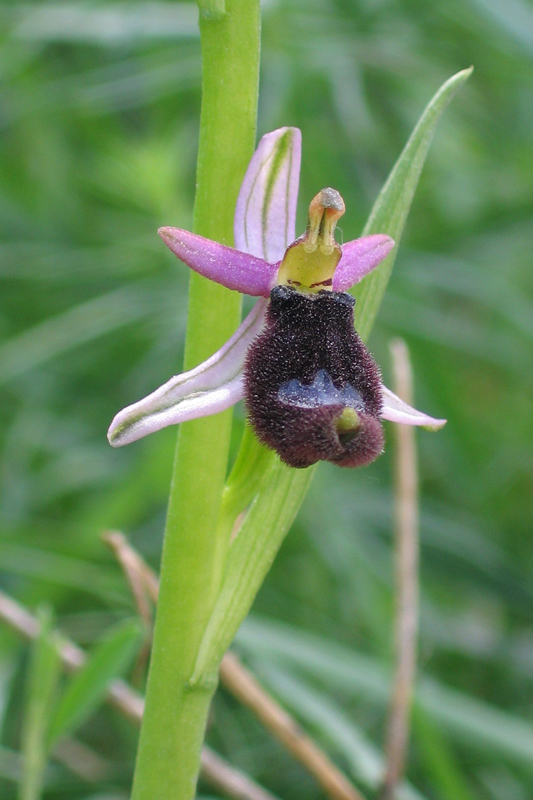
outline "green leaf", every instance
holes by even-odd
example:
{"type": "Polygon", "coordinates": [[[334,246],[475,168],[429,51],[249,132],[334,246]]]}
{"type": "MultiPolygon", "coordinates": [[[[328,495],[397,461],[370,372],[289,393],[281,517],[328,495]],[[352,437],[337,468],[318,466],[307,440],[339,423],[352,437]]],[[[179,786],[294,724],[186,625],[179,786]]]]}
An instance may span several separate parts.
{"type": "Polygon", "coordinates": [[[142,632],[142,627],[137,620],[127,620],[109,631],[91,653],[85,666],[73,676],[64,692],[52,718],[48,733],[48,743],[51,748],[59,737],[72,732],[92,714],[104,697],[110,682],[124,671],[131,661],[138,647],[142,632]]]}
{"type": "MultiPolygon", "coordinates": [[[[278,550],[295,517],[309,487],[316,467],[303,470],[294,470],[286,467],[273,455],[271,469],[266,468],[246,433],[242,444],[247,449],[246,460],[240,453],[236,463],[237,473],[230,476],[229,486],[242,484],[238,471],[245,471],[245,463],[257,458],[263,472],[263,479],[245,520],[230,550],[220,593],[200,647],[192,680],[200,681],[214,671],[248,611],[267,573],[278,550]]],[[[459,88],[470,75],[471,70],[464,70],[447,81],[429,103],[386,183],[373,208],[364,232],[388,233],[399,242],[432,136],[441,114],[459,88]]],[[[381,303],[395,258],[390,255],[383,265],[360,284],[357,325],[364,338],[368,337],[381,303]]]]}
{"type": "Polygon", "coordinates": [[[274,455],[269,449],[258,442],[250,426],[246,424],[237,458],[225,485],[223,494],[221,515],[225,515],[234,521],[237,515],[250,504],[258,493],[266,472],[272,465],[274,461],[274,455]]]}
{"type": "Polygon", "coordinates": [[[386,233],[395,240],[396,246],[388,257],[367,278],[354,288],[351,293],[358,299],[355,315],[356,327],[364,340],[368,339],[392,271],[402,234],[425,160],[440,117],[459,89],[471,75],[473,66],[452,76],[438,91],[427,106],[381,191],[374,205],[363,231],[363,236],[375,233],[386,233]]]}
{"type": "Polygon", "coordinates": [[[252,505],[230,550],[226,566],[226,578],[204,636],[191,682],[200,681],[205,674],[211,674],[218,669],[218,662],[231,643],[242,620],[247,613],[257,593],[297,512],[314,474],[314,469],[295,470],[279,462],[267,473],[266,484],[252,505]]]}
{"type": "Polygon", "coordinates": [[[22,774],[19,791],[19,800],[38,800],[41,796],[44,773],[46,765],[47,751],[46,736],[61,670],[61,663],[57,637],[53,630],[53,618],[50,610],[41,610],[39,616],[41,625],[39,637],[33,642],[27,684],[27,702],[22,731],[22,774]]]}
{"type": "Polygon", "coordinates": [[[441,726],[429,720],[428,714],[416,703],[413,709],[413,726],[418,752],[418,758],[424,766],[424,770],[434,785],[438,786],[442,800],[471,800],[472,794],[471,790],[462,774],[459,757],[456,756],[442,731],[441,726]]]}

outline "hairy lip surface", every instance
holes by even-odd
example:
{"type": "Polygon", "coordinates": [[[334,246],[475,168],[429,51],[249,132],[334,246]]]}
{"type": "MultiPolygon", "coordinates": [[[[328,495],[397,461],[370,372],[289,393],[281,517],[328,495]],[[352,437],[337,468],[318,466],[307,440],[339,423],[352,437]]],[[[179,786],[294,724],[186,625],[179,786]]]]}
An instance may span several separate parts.
{"type": "Polygon", "coordinates": [[[263,443],[277,451],[283,461],[292,467],[306,467],[320,460],[327,460],[342,466],[359,466],[371,462],[382,452],[383,434],[380,418],[382,398],[379,368],[353,327],[354,299],[348,294],[324,291],[313,295],[302,294],[289,286],[277,286],[271,292],[265,327],[249,348],[244,374],[246,406],[252,426],[263,443]],[[347,407],[357,411],[357,426],[352,430],[339,432],[340,416],[347,407]]]}

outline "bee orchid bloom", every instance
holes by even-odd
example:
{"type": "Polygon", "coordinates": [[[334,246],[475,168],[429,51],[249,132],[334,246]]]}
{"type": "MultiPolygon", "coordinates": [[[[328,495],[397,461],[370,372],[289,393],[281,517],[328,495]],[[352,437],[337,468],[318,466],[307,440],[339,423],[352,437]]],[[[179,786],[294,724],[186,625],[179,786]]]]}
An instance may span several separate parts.
{"type": "Polygon", "coordinates": [[[410,407],[381,384],[379,369],[355,330],[353,318],[354,299],[345,292],[376,267],[395,246],[387,235],[371,235],[340,245],[334,240],[335,225],[345,209],[341,196],[334,189],[323,189],[311,202],[306,232],[295,240],[295,224],[301,153],[301,134],[297,128],[282,128],[263,136],[249,166],[237,201],[234,226],[235,249],[180,229],[165,227],[158,231],[167,245],[190,269],[233,290],[260,298],[236,332],[220,350],[196,368],[175,376],[148,396],[116,414],[107,436],[113,447],[127,444],[167,426],[223,411],[244,398],[249,420],[260,440],[273,449],[290,466],[305,467],[324,459],[342,466],[359,466],[375,459],[383,449],[382,419],[437,429],[446,424],[410,407]]]}

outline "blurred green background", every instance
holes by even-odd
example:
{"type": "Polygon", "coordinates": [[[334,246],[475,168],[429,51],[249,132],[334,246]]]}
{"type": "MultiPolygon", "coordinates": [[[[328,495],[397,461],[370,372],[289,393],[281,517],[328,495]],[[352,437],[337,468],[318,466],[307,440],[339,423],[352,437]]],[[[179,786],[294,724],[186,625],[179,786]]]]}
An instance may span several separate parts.
{"type": "MultiPolygon", "coordinates": [[[[345,241],[358,236],[373,201],[426,103],[446,77],[474,63],[475,72],[445,115],[429,154],[387,295],[370,343],[390,385],[389,340],[400,334],[412,350],[418,407],[450,421],[442,433],[418,432],[421,487],[421,624],[418,683],[408,777],[419,793],[406,789],[402,798],[528,800],[533,796],[533,551],[531,546],[533,335],[531,251],[533,195],[533,6],[526,0],[273,0],[264,3],[259,135],[280,125],[297,125],[304,132],[299,228],[309,199],[326,184],[341,191],[348,210],[340,225],[345,241]]],[[[61,630],[89,648],[112,623],[136,613],[120,570],[99,537],[105,529],[120,528],[154,567],[158,565],[176,430],[171,429],[115,452],[104,435],[115,412],[155,388],[181,367],[188,272],[166,249],[155,232],[160,225],[191,227],[201,68],[196,6],[181,2],[3,3],[0,9],[0,138],[0,393],[0,587],[33,610],[44,603],[55,608],[61,630]]],[[[372,798],[383,736],[392,650],[392,448],[372,466],[356,472],[323,465],[236,644],[244,658],[372,798]]],[[[322,796],[312,781],[224,690],[218,691],[207,741],[282,798],[314,800],[322,796]]],[[[104,706],[75,734],[101,766],[85,779],[56,761],[47,775],[45,799],[126,800],[138,731],[104,706]]],[[[0,627],[0,797],[15,798],[28,645],[0,627]]],[[[236,448],[244,420],[239,407],[234,442],[236,448]]]]}

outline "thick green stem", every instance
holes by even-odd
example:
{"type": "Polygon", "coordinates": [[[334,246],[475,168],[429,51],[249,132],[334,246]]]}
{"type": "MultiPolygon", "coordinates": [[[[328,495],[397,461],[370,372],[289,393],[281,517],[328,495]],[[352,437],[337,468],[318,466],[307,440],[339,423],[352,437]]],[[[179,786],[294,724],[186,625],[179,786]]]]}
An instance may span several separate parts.
{"type": "MultiPolygon", "coordinates": [[[[216,684],[216,674],[193,685],[189,684],[201,639],[218,594],[226,548],[216,541],[217,520],[226,473],[232,413],[228,412],[181,425],[171,488],[161,568],[161,583],[145,710],[133,790],[132,800],[191,800],[194,796],[208,709],[216,684]]],[[[254,147],[258,88],[260,12],[258,0],[227,0],[223,14],[206,13],[200,2],[200,19],[203,65],[203,87],[195,212],[195,231],[223,243],[232,243],[234,210],[239,188],[254,147]]],[[[189,369],[216,351],[237,327],[240,313],[240,296],[193,274],[191,278],[185,368],[189,369]]]]}

